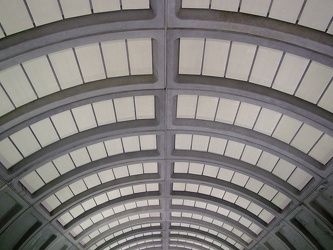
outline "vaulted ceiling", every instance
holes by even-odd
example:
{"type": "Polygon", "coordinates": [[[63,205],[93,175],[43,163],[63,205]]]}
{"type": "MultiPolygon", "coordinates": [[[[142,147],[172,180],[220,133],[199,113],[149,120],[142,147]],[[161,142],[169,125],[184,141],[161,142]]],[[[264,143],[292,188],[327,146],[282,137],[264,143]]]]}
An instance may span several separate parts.
{"type": "Polygon", "coordinates": [[[166,250],[243,249],[333,249],[333,82],[333,3],[329,0],[35,0],[0,0],[0,249],[72,249],[107,250],[162,249],[166,250]]]}

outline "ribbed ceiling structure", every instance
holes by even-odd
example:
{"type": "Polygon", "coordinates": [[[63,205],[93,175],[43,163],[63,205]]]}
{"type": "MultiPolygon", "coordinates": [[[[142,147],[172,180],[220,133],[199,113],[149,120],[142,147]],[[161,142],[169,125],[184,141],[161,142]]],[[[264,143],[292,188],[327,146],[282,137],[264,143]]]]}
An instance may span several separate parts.
{"type": "Polygon", "coordinates": [[[228,250],[333,249],[333,82],[333,4],[330,0],[48,0],[0,0],[0,249],[42,249],[137,250],[141,249],[188,250],[224,249],[228,250]]]}

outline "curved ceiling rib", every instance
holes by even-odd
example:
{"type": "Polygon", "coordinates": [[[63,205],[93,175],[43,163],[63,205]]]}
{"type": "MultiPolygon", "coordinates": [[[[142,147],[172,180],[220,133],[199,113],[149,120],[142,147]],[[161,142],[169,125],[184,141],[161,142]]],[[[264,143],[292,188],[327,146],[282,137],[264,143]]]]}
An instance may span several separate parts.
{"type": "Polygon", "coordinates": [[[289,249],[330,249],[333,245],[332,183],[333,159],[333,5],[327,0],[318,3],[314,0],[231,1],[227,0],[65,0],[14,0],[7,3],[0,3],[0,223],[0,245],[8,249],[130,250],[157,249],[194,249],[254,250],[289,249]]]}

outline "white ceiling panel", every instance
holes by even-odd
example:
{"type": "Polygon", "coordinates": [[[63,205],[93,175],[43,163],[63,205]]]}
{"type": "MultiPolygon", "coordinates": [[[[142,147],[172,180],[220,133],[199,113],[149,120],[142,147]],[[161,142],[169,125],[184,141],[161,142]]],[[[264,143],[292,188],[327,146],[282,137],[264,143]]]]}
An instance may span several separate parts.
{"type": "Polygon", "coordinates": [[[62,19],[62,16],[57,0],[26,0],[27,4],[30,10],[36,25],[37,26],[57,21],[62,19]]]}
{"type": "Polygon", "coordinates": [[[141,150],[153,150],[157,149],[156,135],[143,135],[139,137],[140,141],[140,144],[141,150]]]}
{"type": "Polygon", "coordinates": [[[61,203],[62,201],[62,203],[71,198],[74,196],[70,189],[68,188],[70,187],[66,187],[62,189],[55,193],[55,194],[60,201],[61,203]]]}
{"type": "Polygon", "coordinates": [[[309,62],[309,60],[298,56],[286,53],[284,57],[272,87],[283,92],[290,94],[294,94],[295,91],[302,77],[309,62]]]}
{"type": "MultiPolygon", "coordinates": [[[[56,167],[61,175],[74,169],[75,167],[72,160],[71,159],[68,154],[62,156],[57,158],[58,159],[53,160],[53,162],[56,167]]],[[[72,155],[74,155],[73,159],[75,158],[75,154],[72,155]]],[[[84,160],[84,157],[83,158],[84,160]]]]}
{"type": "Polygon", "coordinates": [[[333,101],[332,103],[333,97],[333,85],[331,80],[330,86],[327,89],[322,97],[317,105],[333,113],[333,101]]]}
{"type": "Polygon", "coordinates": [[[207,151],[210,138],[211,137],[199,135],[193,135],[192,142],[192,148],[190,149],[197,151],[202,151],[206,152],[207,151]]]}
{"type": "Polygon", "coordinates": [[[23,66],[38,96],[38,97],[42,97],[58,91],[60,90],[60,89],[47,59],[46,56],[43,56],[23,63],[23,66]]]}
{"type": "Polygon", "coordinates": [[[144,168],[144,173],[158,173],[158,164],[155,162],[147,162],[149,163],[145,163],[143,164],[144,168]]]}
{"type": "Polygon", "coordinates": [[[295,0],[291,1],[287,0],[274,0],[269,14],[269,17],[287,22],[294,23],[296,23],[297,19],[302,7],[304,0],[295,0]]]}
{"type": "Polygon", "coordinates": [[[268,109],[262,108],[258,118],[254,127],[254,130],[264,134],[271,135],[273,132],[282,114],[268,109]]]}
{"type": "Polygon", "coordinates": [[[283,194],[283,193],[280,192],[273,198],[272,203],[273,203],[282,209],[284,209],[291,201],[288,197],[283,194]]]}
{"type": "Polygon", "coordinates": [[[182,0],[182,8],[209,8],[209,6],[210,0],[182,0]]]}
{"type": "Polygon", "coordinates": [[[185,74],[200,75],[201,73],[201,69],[203,56],[204,44],[204,39],[202,38],[181,38],[180,41],[179,63],[179,74],[185,74]]]}
{"type": "Polygon", "coordinates": [[[0,72],[0,81],[3,87],[13,102],[16,107],[22,106],[22,105],[32,101],[36,99],[37,97],[21,67],[19,66],[16,66],[9,68],[0,72]]]}
{"type": "Polygon", "coordinates": [[[242,154],[241,160],[250,164],[254,165],[258,162],[260,155],[261,157],[262,150],[258,149],[248,145],[246,145],[244,150],[242,154]]]}
{"type": "Polygon", "coordinates": [[[329,84],[333,76],[333,69],[322,64],[316,63],[317,62],[312,62],[309,67],[300,85],[295,94],[296,96],[306,100],[312,103],[316,104],[318,100],[328,84],[329,84]]]}
{"type": "Polygon", "coordinates": [[[151,74],[153,73],[152,58],[152,39],[148,38],[144,39],[131,39],[127,40],[128,52],[128,53],[130,68],[131,75],[138,75],[151,74]]]}
{"type": "Polygon", "coordinates": [[[78,206],[77,206],[69,210],[70,214],[75,218],[77,217],[84,212],[84,211],[81,205],[80,205],[78,206]]]}
{"type": "Polygon", "coordinates": [[[270,186],[269,186],[265,184],[261,189],[259,193],[259,195],[270,201],[271,200],[272,200],[275,195],[276,195],[278,191],[270,186]]]}
{"type": "Polygon", "coordinates": [[[242,143],[237,142],[229,140],[225,151],[225,156],[227,156],[233,158],[238,159],[240,158],[243,151],[245,145],[242,143]]]}
{"type": "Polygon", "coordinates": [[[38,142],[33,134],[29,128],[25,128],[11,135],[10,137],[13,142],[24,157],[26,157],[37,151],[41,148],[38,142]]]}
{"type": "Polygon", "coordinates": [[[92,104],[98,125],[99,126],[112,123],[115,123],[116,121],[114,109],[113,102],[112,100],[104,100],[106,101],[97,102],[92,104]]]}
{"type": "Polygon", "coordinates": [[[331,0],[321,0],[319,5],[317,0],[307,0],[298,24],[322,31],[325,31],[332,18],[333,9],[333,5],[331,0]]]}
{"type": "Polygon", "coordinates": [[[91,14],[91,10],[89,0],[60,0],[60,2],[65,18],[67,18],[91,14]]]}
{"type": "Polygon", "coordinates": [[[314,145],[323,133],[317,129],[306,124],[303,124],[303,125],[294,138],[290,144],[303,152],[308,153],[308,152],[314,145]]]}
{"type": "Polygon", "coordinates": [[[207,39],[206,41],[204,54],[204,58],[202,72],[203,75],[214,76],[219,77],[223,77],[225,73],[225,69],[230,45],[230,41],[207,39]]]}
{"type": "Polygon", "coordinates": [[[65,137],[69,136],[78,132],[76,125],[70,111],[67,111],[51,116],[51,119],[58,133],[61,138],[65,138],[65,137]]]}
{"type": "Polygon", "coordinates": [[[219,138],[213,137],[211,137],[210,140],[208,151],[208,152],[217,154],[222,155],[224,154],[225,149],[227,142],[227,140],[219,138]]]}
{"type": "Polygon", "coordinates": [[[118,122],[123,121],[133,120],[137,117],[136,116],[134,108],[134,102],[133,97],[126,97],[122,98],[118,98],[114,100],[114,104],[116,113],[117,119],[118,122]]]}
{"type": "Polygon", "coordinates": [[[122,138],[122,140],[124,148],[125,153],[131,152],[140,151],[140,144],[138,136],[133,136],[129,137],[126,137],[122,138]]]}
{"type": "Polygon", "coordinates": [[[88,105],[81,106],[73,109],[72,110],[73,115],[78,128],[80,132],[88,129],[93,128],[97,126],[95,119],[94,113],[93,112],[92,107],[89,103],[88,105]]]}
{"type": "Polygon", "coordinates": [[[177,98],[177,118],[195,118],[196,109],[197,105],[198,96],[194,95],[178,95],[177,98]]]}
{"type": "Polygon", "coordinates": [[[309,155],[317,160],[323,164],[326,164],[333,156],[333,138],[330,136],[326,134],[324,134],[312,149],[309,154],[309,155]]]}
{"type": "Polygon", "coordinates": [[[84,182],[82,181],[84,180],[79,180],[69,185],[70,188],[73,192],[75,196],[76,195],[85,191],[86,189],[87,191],[87,188],[84,182]]]}
{"type": "Polygon", "coordinates": [[[59,206],[61,204],[58,199],[57,199],[55,195],[51,195],[51,196],[44,200],[41,204],[50,212],[55,208],[59,206]]]}
{"type": "Polygon", "coordinates": [[[216,97],[203,96],[199,96],[197,111],[196,115],[196,119],[208,120],[212,121],[215,119],[215,115],[219,99],[216,97]]]}
{"type": "Polygon", "coordinates": [[[11,141],[7,138],[3,139],[5,140],[0,141],[0,162],[8,169],[12,166],[24,158],[22,156],[20,153],[11,141]]]}
{"type": "Polygon", "coordinates": [[[81,166],[87,163],[91,162],[91,160],[88,153],[86,148],[82,148],[74,151],[70,153],[70,155],[74,162],[77,167],[81,166]]]}
{"type": "Polygon", "coordinates": [[[151,96],[135,96],[134,101],[135,99],[135,105],[136,115],[137,119],[154,119],[155,117],[155,99],[153,95],[149,95],[151,96]]]}
{"type": "Polygon", "coordinates": [[[284,180],[287,180],[296,167],[292,164],[282,159],[280,159],[278,163],[276,165],[272,173],[279,177],[280,178],[284,180]]]}
{"type": "Polygon", "coordinates": [[[92,0],[92,4],[94,12],[95,13],[103,12],[114,11],[120,10],[120,1],[118,0],[92,0]]]}
{"type": "Polygon", "coordinates": [[[110,156],[119,154],[123,153],[123,146],[121,140],[122,139],[115,139],[111,140],[105,141],[105,146],[107,150],[108,155],[110,156]]]}
{"type": "Polygon", "coordinates": [[[104,144],[103,142],[99,142],[101,143],[94,144],[87,147],[89,154],[93,162],[94,161],[107,157],[107,154],[105,149],[104,144]]]}
{"type": "Polygon", "coordinates": [[[270,172],[272,171],[279,159],[278,157],[269,153],[263,151],[257,164],[257,166],[270,172]]]}
{"type": "Polygon", "coordinates": [[[9,1],[2,1],[0,11],[0,22],[5,31],[7,35],[9,35],[31,28],[33,28],[33,24],[30,18],[29,14],[23,1],[19,0],[13,0],[9,1]]]}
{"type": "Polygon", "coordinates": [[[100,49],[99,44],[88,44],[90,45],[79,46],[81,47],[76,47],[75,50],[78,60],[79,65],[83,76],[84,82],[89,82],[107,78],[106,77],[100,49]]]}
{"type": "Polygon", "coordinates": [[[57,170],[54,166],[52,162],[50,162],[42,166],[36,170],[39,175],[43,180],[46,184],[47,183],[55,179],[60,176],[57,170]]]}
{"type": "Polygon", "coordinates": [[[175,136],[175,149],[184,150],[189,150],[191,149],[192,141],[192,135],[190,134],[178,134],[176,135],[175,136]]]}
{"type": "Polygon", "coordinates": [[[33,171],[20,180],[20,181],[30,193],[34,193],[37,190],[43,186],[44,186],[44,183],[37,173],[34,171],[33,171]]]}
{"type": "Polygon", "coordinates": [[[247,81],[251,68],[255,53],[256,49],[255,45],[246,44],[237,42],[233,42],[232,44],[227,70],[226,77],[240,80],[247,81]]]}
{"type": "Polygon", "coordinates": [[[299,190],[302,190],[305,186],[312,178],[313,177],[306,172],[299,168],[296,168],[296,169],[287,181],[289,183],[295,187],[299,190]]]}
{"type": "Polygon", "coordinates": [[[221,98],[219,103],[216,115],[215,121],[231,124],[233,124],[236,115],[239,107],[240,102],[232,100],[224,99],[221,98]]]}
{"type": "Polygon", "coordinates": [[[252,203],[248,206],[247,210],[254,214],[258,216],[259,214],[263,209],[263,208],[256,204],[251,202],[252,203]]]}
{"type": "Polygon", "coordinates": [[[283,52],[268,48],[264,47],[259,47],[253,67],[249,81],[263,86],[270,87],[272,83],[283,54],[283,52]]]}
{"type": "Polygon", "coordinates": [[[250,178],[246,184],[245,188],[251,190],[253,192],[258,193],[262,186],[264,185],[263,182],[257,180],[252,178],[250,178]]]}
{"type": "Polygon", "coordinates": [[[0,116],[1,116],[15,109],[14,105],[12,103],[5,92],[4,91],[0,83],[0,98],[1,102],[0,109],[0,116]]]}
{"type": "Polygon", "coordinates": [[[196,163],[190,163],[189,168],[189,173],[191,174],[202,175],[204,166],[204,164],[196,163]]]}
{"type": "Polygon", "coordinates": [[[260,218],[266,222],[267,223],[269,223],[275,218],[274,215],[273,215],[266,210],[264,210],[259,214],[259,218],[260,218]]]}
{"type": "Polygon", "coordinates": [[[246,103],[241,103],[235,122],[235,126],[236,125],[247,128],[252,129],[259,113],[260,109],[260,107],[258,106],[246,103]]]}
{"type": "Polygon", "coordinates": [[[122,8],[125,9],[149,9],[149,0],[121,0],[122,4],[122,8]]]}
{"type": "Polygon", "coordinates": [[[240,12],[248,13],[250,14],[262,16],[267,16],[269,9],[270,4],[270,0],[242,0],[241,5],[240,12]]]}
{"type": "Polygon", "coordinates": [[[49,55],[50,60],[60,84],[62,89],[66,89],[77,85],[82,84],[82,80],[76,60],[72,49],[68,49],[66,50],[60,51],[49,55]]]}
{"type": "Polygon", "coordinates": [[[281,119],[272,136],[280,140],[289,144],[299,129],[302,124],[301,122],[295,119],[288,116],[284,115],[281,119]]]}
{"type": "Polygon", "coordinates": [[[92,174],[94,175],[91,175],[87,177],[83,178],[84,181],[88,189],[92,188],[93,187],[101,184],[100,180],[99,179],[97,174],[92,174]]]}
{"type": "Polygon", "coordinates": [[[143,168],[142,164],[130,164],[132,165],[128,165],[128,168],[130,175],[138,175],[143,174],[143,168]]]}
{"type": "Polygon", "coordinates": [[[211,9],[214,9],[228,11],[233,11],[237,12],[238,10],[239,4],[239,0],[212,0],[211,3],[211,9]]]}
{"type": "Polygon", "coordinates": [[[115,177],[114,176],[112,169],[108,169],[110,170],[106,170],[98,173],[100,179],[102,183],[108,182],[114,180],[115,177]]]}
{"type": "Polygon", "coordinates": [[[125,40],[118,40],[120,41],[115,41],[105,42],[101,43],[102,47],[103,55],[105,63],[107,73],[107,77],[115,77],[129,75],[128,61],[127,56],[127,52],[126,47],[125,40]]]}
{"type": "Polygon", "coordinates": [[[236,199],[237,201],[238,196],[234,194],[229,192],[225,192],[225,195],[223,196],[223,200],[225,200],[232,203],[235,203],[236,199]]]}
{"type": "Polygon", "coordinates": [[[243,174],[235,172],[235,173],[231,181],[233,183],[240,186],[244,187],[246,184],[249,178],[249,177],[243,174]]]}
{"type": "Polygon", "coordinates": [[[214,178],[216,178],[219,171],[219,167],[217,167],[209,165],[205,165],[203,173],[203,175],[208,176],[214,178]]]}

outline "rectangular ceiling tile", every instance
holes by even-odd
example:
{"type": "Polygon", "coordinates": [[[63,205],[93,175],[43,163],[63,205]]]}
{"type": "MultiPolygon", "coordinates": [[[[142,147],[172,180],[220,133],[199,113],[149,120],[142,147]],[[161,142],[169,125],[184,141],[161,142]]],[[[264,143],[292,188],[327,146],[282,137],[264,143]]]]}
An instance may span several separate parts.
{"type": "Polygon", "coordinates": [[[21,67],[19,65],[7,69],[0,72],[0,81],[3,87],[13,102],[16,107],[22,106],[23,105],[36,99],[37,97],[21,67]]]}
{"type": "Polygon", "coordinates": [[[274,0],[271,7],[270,14],[269,12],[269,17],[287,22],[294,23],[296,23],[297,19],[302,7],[304,0],[295,0],[291,1],[287,0],[274,0]]]}
{"type": "Polygon", "coordinates": [[[97,174],[93,174],[93,175],[88,176],[84,178],[83,179],[83,180],[87,187],[89,189],[96,186],[101,184],[101,183],[97,174]]]}
{"type": "Polygon", "coordinates": [[[256,49],[255,45],[241,43],[237,42],[233,42],[232,45],[228,64],[227,69],[226,77],[240,80],[247,81],[251,68],[255,53],[256,49]]]}
{"type": "Polygon", "coordinates": [[[152,95],[148,95],[150,96],[135,96],[134,101],[135,99],[135,105],[136,115],[137,119],[154,119],[155,117],[155,97],[152,95]]]}
{"type": "Polygon", "coordinates": [[[272,83],[281,59],[284,52],[260,46],[258,50],[257,54],[251,74],[249,81],[263,86],[270,87],[272,83]]]}
{"type": "Polygon", "coordinates": [[[27,0],[27,4],[30,10],[36,25],[37,26],[57,21],[62,19],[62,15],[57,0],[27,0]]]}
{"type": "Polygon", "coordinates": [[[204,75],[220,77],[224,77],[226,64],[229,51],[230,43],[230,41],[219,40],[207,39],[206,41],[204,55],[204,60],[203,64],[202,73],[204,75]]]}
{"type": "Polygon", "coordinates": [[[60,139],[57,134],[49,118],[46,118],[31,125],[31,128],[34,134],[41,145],[43,147],[44,147],[57,141],[60,139]]]}
{"type": "Polygon", "coordinates": [[[33,24],[31,20],[27,9],[23,1],[19,0],[12,0],[10,1],[3,1],[1,5],[0,12],[0,22],[5,31],[7,35],[9,35],[28,29],[33,28],[33,24]]]}
{"type": "Polygon", "coordinates": [[[92,0],[92,4],[94,12],[95,13],[105,12],[112,11],[117,11],[121,9],[120,6],[120,1],[118,0],[92,0]]]}
{"type": "Polygon", "coordinates": [[[226,156],[233,158],[238,159],[240,158],[243,151],[245,145],[242,143],[237,142],[229,140],[226,148],[225,155],[226,156]]]}
{"type": "Polygon", "coordinates": [[[264,151],[263,151],[257,164],[257,166],[267,171],[271,172],[275,166],[279,159],[277,156],[271,154],[264,151]]]}
{"type": "Polygon", "coordinates": [[[102,47],[103,55],[105,63],[107,73],[107,77],[115,77],[129,75],[129,70],[128,66],[129,66],[127,55],[127,51],[126,47],[125,40],[121,40],[117,41],[113,41],[105,42],[101,43],[102,47]]]}
{"type": "Polygon", "coordinates": [[[140,145],[138,136],[133,136],[129,137],[126,137],[122,138],[122,140],[124,148],[125,153],[131,152],[140,151],[140,145]]]}
{"type": "Polygon", "coordinates": [[[112,100],[107,100],[98,102],[92,104],[98,125],[99,126],[111,123],[115,123],[116,121],[114,110],[114,108],[112,100]]]}
{"type": "Polygon", "coordinates": [[[25,157],[26,157],[37,151],[41,148],[39,144],[31,130],[27,127],[11,135],[10,138],[11,138],[13,142],[23,155],[25,157]]]}
{"type": "Polygon", "coordinates": [[[60,176],[57,170],[54,166],[52,162],[50,162],[40,167],[36,170],[39,175],[43,180],[46,184],[47,183],[55,179],[60,176]]]}
{"type": "Polygon", "coordinates": [[[285,115],[284,114],[274,132],[272,136],[280,140],[289,144],[290,142],[294,137],[298,130],[302,124],[301,122],[295,119],[285,115]]]}
{"type": "Polygon", "coordinates": [[[76,150],[70,153],[70,155],[72,158],[76,166],[77,167],[81,166],[87,163],[91,162],[91,160],[88,153],[86,148],[82,148],[77,150],[76,150]]]}
{"type": "Polygon", "coordinates": [[[43,56],[23,63],[23,66],[38,96],[41,97],[48,95],[55,92],[59,91],[60,89],[51,68],[46,56],[43,56]]]}
{"type": "Polygon", "coordinates": [[[235,125],[247,128],[252,129],[259,113],[260,109],[260,107],[258,106],[246,103],[241,103],[235,122],[235,125]]]}
{"type": "Polygon", "coordinates": [[[250,164],[255,165],[258,161],[259,157],[261,156],[262,150],[261,150],[257,148],[251,147],[253,146],[246,145],[242,155],[241,160],[250,164]]]}
{"type": "Polygon", "coordinates": [[[311,63],[295,94],[298,98],[304,99],[312,103],[316,104],[321,95],[327,86],[330,82],[333,76],[333,69],[322,64],[315,62],[311,62],[311,63]]]}
{"type": "Polygon", "coordinates": [[[216,178],[219,170],[219,167],[217,167],[209,165],[205,165],[203,173],[203,175],[208,176],[214,178],[216,178]]]}
{"type": "Polygon", "coordinates": [[[124,121],[133,120],[137,117],[135,115],[134,102],[133,97],[122,97],[124,98],[120,98],[114,99],[114,105],[116,113],[117,121],[119,122],[124,121]]]}
{"type": "Polygon", "coordinates": [[[219,104],[216,115],[216,117],[215,121],[231,124],[233,124],[240,103],[241,102],[227,99],[222,99],[221,97],[219,104]]]}
{"type": "Polygon", "coordinates": [[[1,102],[0,109],[0,116],[1,116],[15,109],[14,105],[12,103],[3,89],[0,84],[0,98],[1,102]]]}
{"type": "Polygon", "coordinates": [[[51,195],[51,196],[44,200],[41,204],[50,212],[60,205],[61,204],[59,200],[57,199],[55,195],[51,195]]]}
{"type": "Polygon", "coordinates": [[[222,155],[224,154],[225,149],[227,142],[227,140],[221,138],[211,137],[210,140],[208,151],[208,152],[217,154],[222,155]]]}
{"type": "Polygon", "coordinates": [[[303,125],[294,138],[291,143],[291,145],[295,147],[305,153],[309,153],[307,152],[312,148],[323,133],[317,129],[313,127],[306,124],[303,124],[303,125]]]}
{"type": "Polygon", "coordinates": [[[245,188],[250,190],[255,193],[258,193],[262,186],[264,185],[263,182],[257,180],[252,178],[250,178],[245,187],[245,188]]]}
{"type": "Polygon", "coordinates": [[[333,97],[333,85],[331,80],[330,86],[326,89],[326,90],[324,94],[320,100],[318,104],[318,106],[319,106],[333,113],[333,101],[332,103],[333,97]]]}
{"type": "Polygon", "coordinates": [[[250,14],[262,16],[267,16],[269,10],[270,2],[272,1],[268,0],[242,0],[240,10],[240,12],[248,13],[250,14]]]}
{"type": "Polygon", "coordinates": [[[33,193],[40,188],[45,185],[41,178],[39,176],[35,171],[33,171],[27,175],[20,180],[20,181],[30,193],[33,193]]]}
{"type": "Polygon", "coordinates": [[[312,149],[309,154],[309,155],[323,164],[326,164],[333,156],[333,137],[330,136],[326,134],[324,134],[312,149]]]}
{"type": "Polygon", "coordinates": [[[155,162],[147,162],[149,163],[145,163],[143,164],[144,168],[144,173],[157,173],[159,172],[158,168],[158,164],[155,162]]]}
{"type": "Polygon", "coordinates": [[[142,164],[130,164],[132,165],[128,165],[128,169],[131,176],[134,175],[138,175],[143,174],[143,168],[142,164]]]}
{"type": "Polygon", "coordinates": [[[84,180],[79,180],[69,185],[70,188],[73,192],[75,196],[76,195],[85,191],[86,189],[87,191],[87,188],[84,182],[82,181],[84,180]]]}
{"type": "Polygon", "coordinates": [[[296,169],[287,181],[289,183],[295,187],[299,190],[302,190],[306,185],[312,178],[313,177],[306,172],[299,168],[296,168],[296,169]]]}
{"type": "Polygon", "coordinates": [[[70,111],[64,111],[64,112],[51,116],[51,119],[58,133],[61,138],[64,138],[73,134],[77,133],[78,131],[76,127],[75,123],[70,111]]]}
{"type": "Polygon", "coordinates": [[[213,121],[215,119],[215,115],[219,98],[215,97],[203,96],[199,96],[198,106],[197,108],[196,119],[207,120],[213,121]]]}
{"type": "MultiPolygon", "coordinates": [[[[73,162],[68,154],[62,156],[57,158],[58,159],[53,160],[53,162],[56,167],[61,175],[70,171],[74,169],[75,169],[74,163],[73,162]]],[[[81,160],[84,160],[84,158],[83,156],[81,160]]],[[[76,157],[71,157],[74,158],[76,157]]],[[[74,153],[73,155],[75,155],[74,153]]]]}
{"type": "Polygon", "coordinates": [[[177,118],[195,118],[195,114],[196,110],[198,96],[194,95],[178,95],[177,98],[177,118]]]}
{"type": "Polygon", "coordinates": [[[11,141],[7,138],[6,138],[1,141],[0,142],[0,160],[4,167],[8,169],[16,163],[23,159],[22,155],[20,153],[11,141]]]}
{"type": "Polygon", "coordinates": [[[60,0],[60,2],[65,18],[67,18],[85,15],[91,14],[91,10],[89,0],[60,0]]]}
{"type": "Polygon", "coordinates": [[[238,11],[239,3],[241,1],[237,0],[212,0],[211,3],[211,9],[214,9],[228,11],[233,11],[237,12],[238,11]]]}
{"type": "Polygon", "coordinates": [[[259,193],[259,195],[270,201],[271,200],[272,200],[275,195],[276,195],[278,191],[270,186],[265,184],[261,189],[259,193]]]}
{"type": "Polygon", "coordinates": [[[179,60],[179,74],[201,75],[201,69],[203,57],[204,43],[204,39],[202,38],[182,38],[180,39],[179,60]]]}
{"type": "Polygon", "coordinates": [[[149,9],[150,5],[149,0],[122,0],[122,8],[125,9],[149,9]]]}
{"type": "Polygon", "coordinates": [[[144,38],[140,39],[129,39],[127,40],[128,52],[129,62],[131,75],[138,75],[151,74],[153,73],[152,52],[152,39],[148,38],[142,39],[144,38]]]}
{"type": "Polygon", "coordinates": [[[209,136],[197,135],[193,135],[192,143],[192,147],[191,150],[200,151],[202,151],[207,152],[208,148],[208,146],[210,138],[209,136]]]}
{"type": "Polygon", "coordinates": [[[122,144],[121,139],[115,139],[111,140],[105,141],[105,146],[107,150],[108,155],[110,156],[119,154],[123,153],[123,148],[122,144]]]}
{"type": "Polygon", "coordinates": [[[98,143],[88,146],[87,147],[89,154],[93,162],[94,161],[107,157],[107,154],[105,149],[104,144],[105,143],[102,142],[98,143]]]}
{"type": "Polygon", "coordinates": [[[115,179],[112,169],[108,169],[110,170],[106,170],[98,173],[100,179],[102,183],[108,182],[111,181],[115,179]]]}
{"type": "Polygon", "coordinates": [[[140,144],[141,150],[153,150],[157,149],[156,135],[142,135],[138,138],[140,139],[140,144]]]}
{"type": "Polygon", "coordinates": [[[89,104],[87,105],[82,106],[75,108],[73,108],[72,111],[75,121],[78,127],[79,131],[83,131],[88,129],[93,128],[97,126],[91,104],[89,104]]]}
{"type": "Polygon", "coordinates": [[[192,135],[190,134],[176,134],[175,137],[175,149],[184,150],[189,150],[191,149],[192,141],[192,135]]]}
{"type": "Polygon", "coordinates": [[[322,31],[325,31],[332,18],[333,9],[333,5],[331,0],[321,0],[319,5],[317,0],[307,0],[298,24],[322,31]]]}
{"type": "Polygon", "coordinates": [[[294,94],[294,92],[296,89],[304,73],[309,62],[309,60],[298,56],[287,53],[286,53],[284,57],[272,87],[277,90],[290,94],[294,94]]]}
{"type": "Polygon", "coordinates": [[[262,109],[256,122],[254,128],[254,130],[264,134],[271,135],[273,132],[282,114],[265,108],[262,108],[262,109]]]}
{"type": "Polygon", "coordinates": [[[62,89],[66,89],[77,85],[82,84],[82,80],[76,60],[72,49],[69,49],[61,51],[50,54],[49,55],[50,60],[53,67],[62,89]]]}
{"type": "Polygon", "coordinates": [[[292,164],[282,159],[280,159],[276,165],[272,173],[280,178],[284,180],[287,180],[296,167],[292,164]]]}
{"type": "Polygon", "coordinates": [[[207,0],[182,0],[182,8],[201,8],[206,9],[204,8],[208,9],[209,7],[209,2],[211,1],[207,0]]]}
{"type": "Polygon", "coordinates": [[[72,192],[69,188],[70,187],[66,187],[56,192],[55,194],[60,201],[61,203],[62,201],[62,203],[66,201],[72,197],[74,196],[72,192]]]}
{"type": "Polygon", "coordinates": [[[231,182],[237,185],[244,187],[247,182],[249,178],[249,177],[243,174],[235,172],[235,174],[234,174],[232,179],[231,182]]]}

